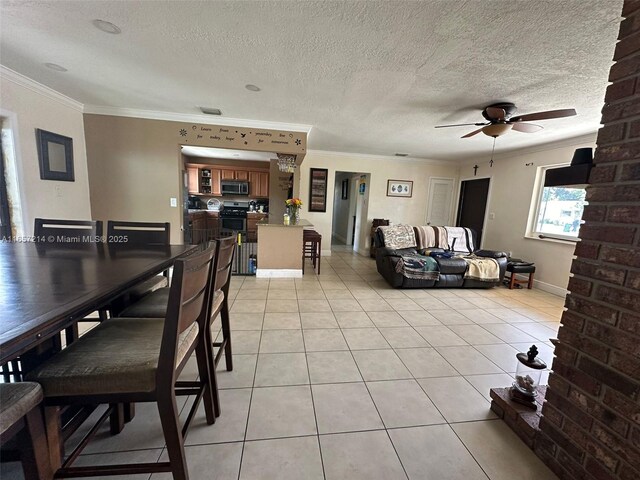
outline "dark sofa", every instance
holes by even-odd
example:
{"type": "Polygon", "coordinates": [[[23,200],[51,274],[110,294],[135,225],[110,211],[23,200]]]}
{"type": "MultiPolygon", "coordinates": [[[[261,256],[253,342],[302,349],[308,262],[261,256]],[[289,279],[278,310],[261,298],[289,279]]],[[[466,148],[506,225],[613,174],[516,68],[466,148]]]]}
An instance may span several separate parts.
{"type": "MultiPolygon", "coordinates": [[[[467,266],[466,262],[459,258],[444,258],[436,259],[440,275],[438,280],[431,280],[407,278],[396,272],[396,265],[402,255],[418,253],[416,247],[395,250],[385,247],[383,233],[378,229],[373,236],[376,248],[376,263],[378,271],[393,288],[455,288],[459,287],[466,288],[490,288],[501,284],[505,274],[507,263],[507,253],[489,250],[477,250],[473,253],[480,257],[487,257],[496,259],[500,268],[499,280],[495,282],[488,282],[464,278],[467,266]]],[[[473,244],[477,245],[477,233],[473,231],[473,244]]],[[[443,251],[445,250],[431,247],[429,251],[443,251]]]]}

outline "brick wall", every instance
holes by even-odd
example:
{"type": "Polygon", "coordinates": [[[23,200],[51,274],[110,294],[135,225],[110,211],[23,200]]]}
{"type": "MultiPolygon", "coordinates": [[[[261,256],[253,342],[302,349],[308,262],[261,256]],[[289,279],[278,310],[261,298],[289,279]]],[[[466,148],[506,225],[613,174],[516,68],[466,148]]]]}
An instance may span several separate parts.
{"type": "Polygon", "coordinates": [[[563,479],[607,479],[640,480],[640,0],[624,0],[619,38],[609,79],[612,83],[607,89],[592,173],[587,191],[588,205],[585,209],[580,235],[583,240],[576,247],[568,296],[556,347],[554,363],[535,447],[536,453],[563,479]]]}

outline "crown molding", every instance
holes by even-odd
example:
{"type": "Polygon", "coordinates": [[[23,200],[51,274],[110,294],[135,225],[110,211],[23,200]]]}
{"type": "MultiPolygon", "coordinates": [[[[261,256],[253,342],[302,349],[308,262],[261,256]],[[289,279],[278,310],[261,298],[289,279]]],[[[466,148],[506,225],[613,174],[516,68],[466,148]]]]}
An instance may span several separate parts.
{"type": "Polygon", "coordinates": [[[77,111],[83,112],[83,104],[65,95],[58,92],[47,86],[40,83],[2,65],[0,65],[0,77],[4,80],[10,81],[31,91],[38,94],[60,103],[77,111]]]}
{"type": "Polygon", "coordinates": [[[266,129],[309,133],[312,129],[312,125],[255,120],[251,120],[201,114],[189,114],[169,112],[105,106],[84,105],[84,113],[88,114],[125,117],[168,121],[184,123],[191,123],[240,127],[253,128],[262,128],[266,129]]]}
{"type": "MultiPolygon", "coordinates": [[[[597,137],[597,131],[594,132],[538,145],[510,150],[494,154],[493,160],[503,160],[517,156],[531,154],[561,148],[566,147],[595,145],[597,137]]],[[[468,159],[464,159],[459,162],[460,166],[470,165],[490,160],[490,155],[484,155],[468,159]]]]}
{"type": "Polygon", "coordinates": [[[308,149],[306,155],[313,154],[344,158],[349,158],[366,159],[378,161],[402,161],[416,163],[445,166],[457,166],[459,162],[452,160],[440,160],[417,157],[400,157],[393,155],[381,155],[335,151],[308,149]]]}

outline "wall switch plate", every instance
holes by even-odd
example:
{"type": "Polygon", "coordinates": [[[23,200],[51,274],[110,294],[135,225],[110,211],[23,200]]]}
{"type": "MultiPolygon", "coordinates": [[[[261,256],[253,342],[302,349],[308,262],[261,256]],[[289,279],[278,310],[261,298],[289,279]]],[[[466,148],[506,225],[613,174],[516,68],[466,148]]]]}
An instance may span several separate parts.
{"type": "Polygon", "coordinates": [[[490,214],[489,212],[489,218],[490,220],[494,220],[495,218],[495,213],[491,212],[490,214]]]}
{"type": "Polygon", "coordinates": [[[177,198],[173,197],[171,197],[170,200],[170,206],[173,207],[177,207],[177,198]]]}

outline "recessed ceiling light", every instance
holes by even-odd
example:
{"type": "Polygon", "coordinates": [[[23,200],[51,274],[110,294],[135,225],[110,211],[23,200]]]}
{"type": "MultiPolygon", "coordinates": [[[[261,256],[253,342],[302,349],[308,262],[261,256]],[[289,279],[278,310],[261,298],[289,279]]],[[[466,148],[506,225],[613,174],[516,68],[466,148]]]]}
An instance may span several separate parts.
{"type": "Polygon", "coordinates": [[[393,155],[400,157],[406,157],[410,154],[406,153],[396,153],[393,155]]]}
{"type": "Polygon", "coordinates": [[[210,115],[222,115],[222,113],[220,109],[207,107],[199,107],[202,113],[210,115]]]}
{"type": "Polygon", "coordinates": [[[234,157],[238,157],[241,155],[238,153],[234,153],[233,155],[234,157]]]}
{"type": "Polygon", "coordinates": [[[246,89],[255,92],[259,92],[261,89],[257,86],[252,84],[248,84],[244,86],[246,89]]]}
{"type": "Polygon", "coordinates": [[[122,30],[118,26],[110,22],[98,19],[92,21],[93,25],[100,30],[106,33],[113,34],[120,34],[122,30]]]}
{"type": "Polygon", "coordinates": [[[45,63],[44,65],[48,68],[58,72],[64,72],[68,71],[66,68],[60,65],[53,63],[45,63]]]}

